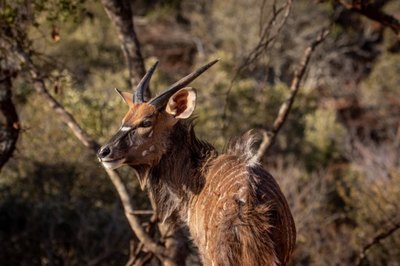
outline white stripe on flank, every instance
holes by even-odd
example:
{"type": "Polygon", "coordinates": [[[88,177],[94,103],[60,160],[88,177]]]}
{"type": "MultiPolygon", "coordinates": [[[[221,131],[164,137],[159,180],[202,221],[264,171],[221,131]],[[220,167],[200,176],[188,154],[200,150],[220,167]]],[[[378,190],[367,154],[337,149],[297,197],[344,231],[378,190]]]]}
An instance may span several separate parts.
{"type": "Polygon", "coordinates": [[[228,178],[232,176],[234,173],[235,180],[237,176],[237,174],[235,174],[243,169],[240,169],[245,167],[241,164],[239,164],[228,170],[229,171],[230,169],[230,172],[225,176],[223,178],[219,183],[215,189],[215,191],[219,191],[221,187],[221,186],[225,185],[228,181],[231,181],[231,177],[229,180],[228,178]]]}

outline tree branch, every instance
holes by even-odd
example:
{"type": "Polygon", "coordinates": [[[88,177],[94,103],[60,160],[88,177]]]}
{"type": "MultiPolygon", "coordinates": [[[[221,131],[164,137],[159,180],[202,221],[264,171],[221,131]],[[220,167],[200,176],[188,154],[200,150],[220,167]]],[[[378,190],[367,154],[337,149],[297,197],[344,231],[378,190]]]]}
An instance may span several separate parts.
{"type": "MultiPolygon", "coordinates": [[[[121,43],[121,47],[128,67],[130,79],[130,85],[133,90],[145,74],[145,66],[138,38],[135,30],[132,11],[130,2],[126,0],[102,0],[102,3],[107,14],[114,25],[121,43]]],[[[150,92],[148,88],[145,95],[146,97],[150,97],[150,92]]]]}
{"type": "Polygon", "coordinates": [[[340,5],[349,10],[360,14],[370,19],[378,22],[382,24],[383,26],[388,27],[396,34],[399,39],[400,37],[400,21],[393,16],[386,13],[378,9],[372,5],[364,2],[363,0],[358,1],[354,1],[351,3],[349,3],[344,0],[336,0],[340,5]]]}
{"type": "Polygon", "coordinates": [[[122,180],[116,171],[105,169],[110,178],[118,192],[120,198],[124,208],[125,214],[132,229],[135,233],[139,240],[143,243],[144,247],[155,255],[163,260],[168,260],[165,247],[159,245],[155,242],[150,237],[144,230],[139,220],[135,214],[131,200],[126,187],[122,180]]]}
{"type": "Polygon", "coordinates": [[[12,94],[11,91],[12,83],[10,73],[5,73],[7,72],[0,68],[0,171],[3,166],[9,159],[12,155],[15,149],[15,146],[18,139],[20,128],[18,115],[15,108],[11,98],[12,94]]]}
{"type": "Polygon", "coordinates": [[[31,76],[33,80],[33,84],[36,91],[42,95],[42,96],[53,110],[59,115],[62,120],[70,129],[73,133],[85,146],[91,150],[96,153],[100,146],[97,142],[90,137],[80,126],[71,114],[65,110],[63,106],[49,93],[44,82],[43,78],[39,77],[38,73],[35,69],[31,68],[30,73],[31,71],[31,76]]]}
{"type": "Polygon", "coordinates": [[[379,243],[386,238],[390,236],[398,230],[400,229],[400,222],[398,222],[394,224],[386,230],[382,232],[379,233],[374,237],[362,248],[360,253],[359,254],[356,265],[359,266],[360,266],[365,259],[367,251],[374,246],[379,243]]]}
{"type": "Polygon", "coordinates": [[[16,109],[12,100],[12,80],[20,70],[21,62],[10,53],[7,52],[13,49],[13,47],[8,40],[13,39],[18,39],[18,34],[10,29],[10,27],[1,23],[5,22],[0,18],[0,63],[0,172],[2,168],[8,161],[11,157],[16,147],[16,143],[18,139],[21,127],[20,128],[19,118],[16,109]]]}
{"type": "Polygon", "coordinates": [[[255,154],[255,159],[260,160],[272,145],[277,135],[285,122],[293,104],[295,98],[299,89],[300,82],[301,82],[307,67],[312,54],[315,49],[328,35],[329,31],[325,29],[318,36],[305,50],[304,52],[298,68],[295,72],[291,82],[290,93],[287,99],[281,105],[277,116],[273,124],[272,130],[263,132],[263,138],[259,148],[256,155],[255,154]]]}

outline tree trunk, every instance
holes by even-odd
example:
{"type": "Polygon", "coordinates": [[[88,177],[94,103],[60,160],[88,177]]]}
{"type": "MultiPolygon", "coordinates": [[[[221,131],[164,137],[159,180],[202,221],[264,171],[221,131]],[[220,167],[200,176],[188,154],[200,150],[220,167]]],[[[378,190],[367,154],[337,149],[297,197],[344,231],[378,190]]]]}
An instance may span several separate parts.
{"type": "MultiPolygon", "coordinates": [[[[140,44],[135,31],[133,19],[133,13],[131,7],[130,2],[126,0],[101,0],[107,14],[114,25],[121,43],[121,48],[124,54],[125,59],[128,66],[131,88],[134,89],[146,72],[143,57],[141,53],[140,44]]],[[[145,97],[150,98],[150,91],[146,89],[145,97]]]]}
{"type": "Polygon", "coordinates": [[[18,116],[15,108],[11,98],[12,95],[11,90],[12,84],[10,75],[4,75],[4,73],[0,73],[0,170],[9,159],[12,155],[19,135],[19,129],[20,129],[18,116]]]}

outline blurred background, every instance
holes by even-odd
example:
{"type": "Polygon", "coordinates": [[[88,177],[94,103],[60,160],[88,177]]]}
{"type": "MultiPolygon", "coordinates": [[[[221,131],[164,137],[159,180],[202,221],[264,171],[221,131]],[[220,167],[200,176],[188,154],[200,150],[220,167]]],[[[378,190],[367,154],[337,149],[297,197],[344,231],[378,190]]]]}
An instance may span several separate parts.
{"type": "MultiPolygon", "coordinates": [[[[144,62],[146,68],[159,59],[160,66],[151,83],[151,94],[156,94],[193,69],[215,58],[221,61],[192,85],[198,89],[195,129],[198,135],[222,151],[228,140],[252,128],[270,130],[281,106],[290,93],[289,89],[294,73],[306,48],[323,28],[330,29],[330,34],[313,52],[288,118],[272,146],[262,157],[262,163],[277,180],[289,203],[297,226],[297,244],[291,265],[400,265],[400,133],[400,26],[393,21],[393,27],[370,18],[345,4],[358,2],[329,1],[237,0],[190,1],[186,0],[138,0],[129,2],[144,62]],[[366,247],[365,257],[360,263],[360,257],[366,247]]],[[[121,49],[122,42],[104,7],[108,1],[62,0],[2,0],[0,4],[1,39],[0,60],[1,89],[0,139],[0,265],[122,265],[128,262],[135,237],[130,228],[115,189],[93,152],[96,146],[84,145],[71,131],[40,89],[45,87],[48,94],[70,113],[85,132],[99,143],[104,143],[119,127],[127,108],[112,88],[128,91],[132,88],[130,72],[121,49]]],[[[118,170],[129,191],[134,210],[151,210],[150,205],[132,170],[125,167],[118,170]]],[[[395,0],[367,1],[374,12],[400,17],[400,2],[395,0]]],[[[145,223],[150,216],[144,214],[139,218],[145,223]]]]}

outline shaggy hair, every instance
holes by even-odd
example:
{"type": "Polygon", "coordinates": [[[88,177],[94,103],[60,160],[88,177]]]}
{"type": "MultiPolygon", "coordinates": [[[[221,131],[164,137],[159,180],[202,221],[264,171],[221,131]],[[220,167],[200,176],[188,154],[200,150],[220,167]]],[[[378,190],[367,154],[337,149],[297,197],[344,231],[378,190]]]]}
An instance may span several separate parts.
{"type": "Polygon", "coordinates": [[[225,153],[219,155],[212,145],[198,139],[195,135],[191,121],[180,121],[173,128],[167,147],[167,152],[163,154],[157,164],[146,170],[137,168],[141,182],[149,191],[151,196],[156,204],[156,211],[164,221],[183,224],[187,225],[194,242],[198,246],[204,265],[286,265],[295,245],[295,225],[286,200],[274,178],[256,161],[252,147],[257,139],[256,135],[250,131],[230,143],[225,153]]]}

